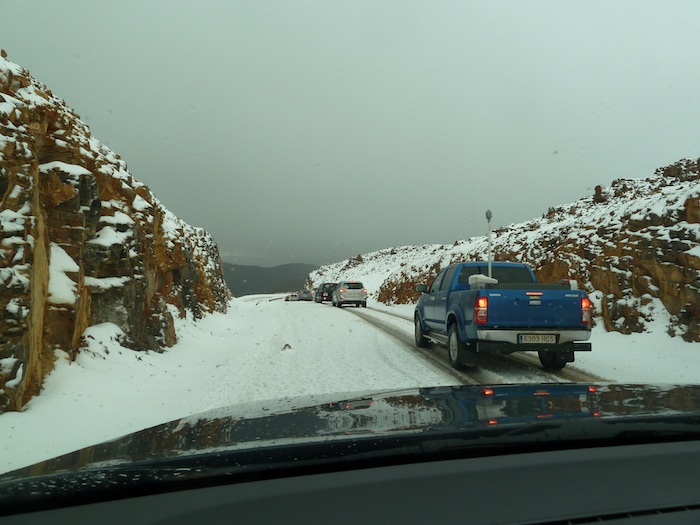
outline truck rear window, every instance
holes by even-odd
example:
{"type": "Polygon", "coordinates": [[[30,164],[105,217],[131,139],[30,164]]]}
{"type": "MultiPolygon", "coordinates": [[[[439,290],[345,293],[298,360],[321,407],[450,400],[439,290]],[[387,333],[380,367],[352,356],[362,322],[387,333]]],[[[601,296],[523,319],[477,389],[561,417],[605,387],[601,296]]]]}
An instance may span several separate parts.
{"type": "MultiPolygon", "coordinates": [[[[492,266],[492,277],[498,280],[499,284],[533,283],[533,279],[527,268],[521,267],[502,267],[492,266]]],[[[468,280],[471,275],[479,274],[488,275],[488,265],[482,266],[468,266],[462,267],[458,280],[459,284],[469,285],[468,280]]]]}

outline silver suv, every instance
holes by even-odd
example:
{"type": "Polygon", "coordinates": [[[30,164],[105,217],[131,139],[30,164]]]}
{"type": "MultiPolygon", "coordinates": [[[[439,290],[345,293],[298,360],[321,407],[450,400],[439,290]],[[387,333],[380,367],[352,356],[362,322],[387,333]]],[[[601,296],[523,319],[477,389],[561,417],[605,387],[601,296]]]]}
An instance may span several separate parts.
{"type": "Polygon", "coordinates": [[[340,281],[332,293],[332,302],[333,306],[341,307],[345,304],[353,304],[358,307],[361,306],[366,308],[368,294],[366,289],[360,281],[340,281]]]}

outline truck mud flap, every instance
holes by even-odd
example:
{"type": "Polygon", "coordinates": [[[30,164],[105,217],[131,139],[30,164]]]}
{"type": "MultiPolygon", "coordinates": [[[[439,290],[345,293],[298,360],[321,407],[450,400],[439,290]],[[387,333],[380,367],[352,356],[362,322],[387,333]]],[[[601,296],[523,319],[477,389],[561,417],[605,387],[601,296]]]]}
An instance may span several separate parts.
{"type": "Polygon", "coordinates": [[[574,352],[572,348],[571,350],[571,345],[565,345],[566,347],[561,349],[547,350],[551,353],[554,353],[558,355],[560,359],[568,363],[571,363],[575,361],[574,352]]]}

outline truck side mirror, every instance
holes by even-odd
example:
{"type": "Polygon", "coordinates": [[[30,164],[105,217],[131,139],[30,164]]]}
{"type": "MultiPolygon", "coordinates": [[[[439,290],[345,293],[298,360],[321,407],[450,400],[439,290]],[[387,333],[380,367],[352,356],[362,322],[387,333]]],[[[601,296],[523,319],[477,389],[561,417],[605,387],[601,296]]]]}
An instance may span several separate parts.
{"type": "Polygon", "coordinates": [[[416,291],[420,293],[425,293],[427,290],[427,286],[424,284],[420,284],[416,286],[416,291]]]}

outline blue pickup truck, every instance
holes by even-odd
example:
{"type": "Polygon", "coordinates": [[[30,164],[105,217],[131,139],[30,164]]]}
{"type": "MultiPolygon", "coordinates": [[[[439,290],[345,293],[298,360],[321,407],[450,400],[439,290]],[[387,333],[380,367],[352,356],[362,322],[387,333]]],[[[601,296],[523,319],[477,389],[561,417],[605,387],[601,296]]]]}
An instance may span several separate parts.
{"type": "Polygon", "coordinates": [[[569,362],[573,362],[575,351],[591,351],[591,344],[586,342],[591,336],[591,303],[585,292],[566,281],[549,284],[538,283],[533,271],[528,265],[520,263],[491,262],[491,277],[488,276],[488,262],[463,262],[450,265],[440,271],[429,287],[419,285],[416,290],[422,293],[414,312],[415,340],[417,347],[427,347],[431,341],[447,345],[450,364],[456,369],[465,364],[475,365],[478,354],[487,352],[507,354],[518,351],[537,351],[542,365],[546,370],[560,370],[569,362]]]}

